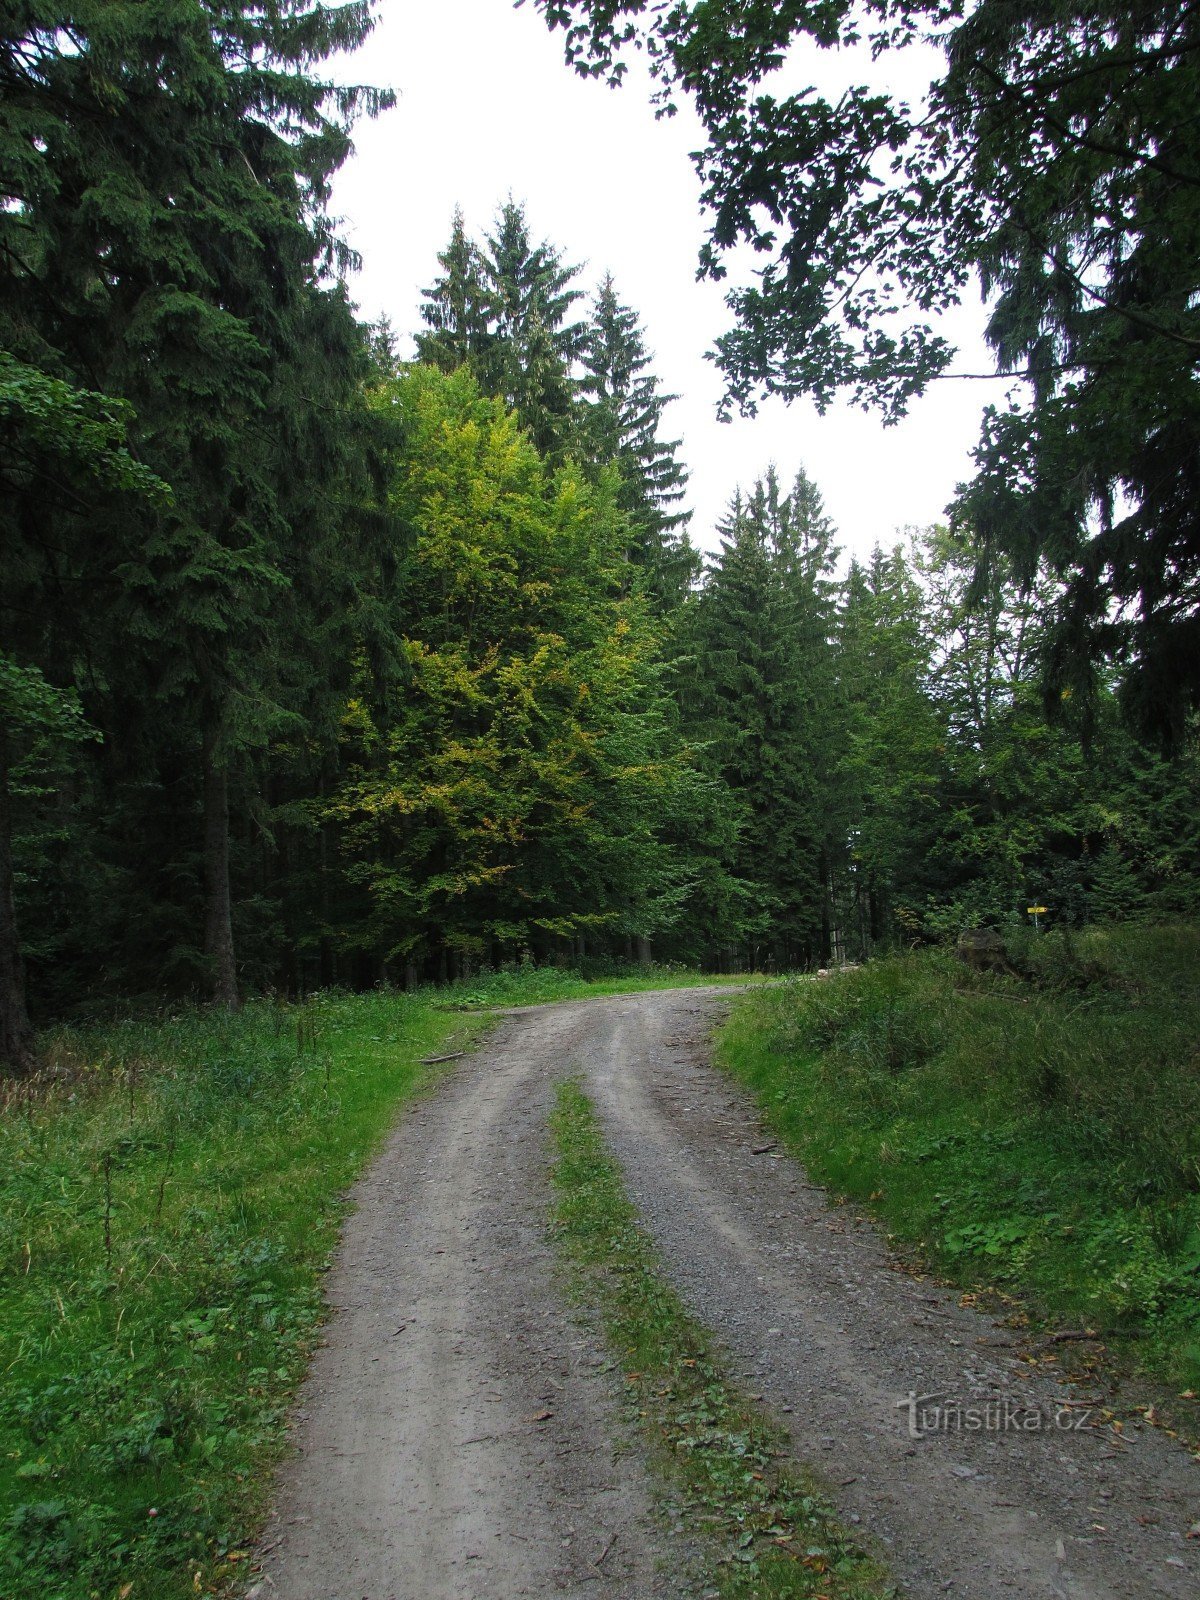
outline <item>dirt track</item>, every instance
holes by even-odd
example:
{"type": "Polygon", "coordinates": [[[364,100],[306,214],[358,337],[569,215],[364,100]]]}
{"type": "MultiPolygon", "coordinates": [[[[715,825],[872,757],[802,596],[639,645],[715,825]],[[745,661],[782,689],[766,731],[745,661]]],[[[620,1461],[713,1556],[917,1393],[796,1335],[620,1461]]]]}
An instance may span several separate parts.
{"type": "Polygon", "coordinates": [[[686,990],[559,1005],[511,1015],[480,1052],[410,1112],[361,1186],[328,1289],[334,1314],[295,1419],[298,1455],[286,1470],[262,1553],[261,1595],[286,1600],[486,1600],[573,1594],[628,1600],[694,1594],[684,1538],[651,1513],[651,1492],[599,1348],[562,1306],[546,1241],[546,1120],[556,1079],[578,1072],[596,1101],[637,1202],[679,1290],[729,1347],[732,1368],[791,1425],[797,1453],[825,1473],[844,1515],[876,1538],[907,1594],[1110,1600],[1197,1595],[1200,1551],[1185,1535],[1200,1515],[1200,1472],[1179,1447],[1150,1428],[1115,1444],[1108,1432],[937,1432],[913,1439],[899,1400],[912,1390],[976,1401],[997,1396],[1052,1416],[1064,1389],[1020,1362],[1013,1334],[927,1284],[895,1271],[873,1230],[827,1204],[792,1160],[767,1151],[749,1101],[706,1063],[708,1034],[724,1006],[719,992],[686,990]]]}

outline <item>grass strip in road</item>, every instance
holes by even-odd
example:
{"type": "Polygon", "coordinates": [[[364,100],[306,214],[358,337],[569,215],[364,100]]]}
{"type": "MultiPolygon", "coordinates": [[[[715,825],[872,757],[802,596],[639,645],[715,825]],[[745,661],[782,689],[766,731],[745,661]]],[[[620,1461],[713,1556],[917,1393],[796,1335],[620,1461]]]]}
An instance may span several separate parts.
{"type": "Polygon", "coordinates": [[[690,1533],[711,1553],[713,1587],[724,1600],[879,1600],[896,1592],[881,1565],[861,1548],[837,1520],[816,1478],[788,1456],[785,1431],[730,1381],[708,1335],[664,1279],[654,1246],[639,1223],[616,1162],[608,1151],[590,1101],[574,1080],[559,1085],[552,1127],[555,1142],[553,1236],[569,1262],[573,1287],[581,1303],[599,1316],[609,1345],[624,1374],[629,1398],[690,1533]]]}

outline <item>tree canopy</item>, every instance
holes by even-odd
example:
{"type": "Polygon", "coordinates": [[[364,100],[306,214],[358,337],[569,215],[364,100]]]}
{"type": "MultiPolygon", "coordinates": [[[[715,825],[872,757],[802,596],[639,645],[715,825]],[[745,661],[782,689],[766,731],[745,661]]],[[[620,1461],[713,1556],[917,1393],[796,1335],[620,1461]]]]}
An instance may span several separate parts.
{"type": "Polygon", "coordinates": [[[764,264],[727,296],[735,325],[715,343],[732,403],[752,410],[757,395],[812,396],[822,408],[841,391],[895,419],[930,383],[954,377],[956,354],[936,318],[977,283],[987,298],[996,372],[1014,379],[1006,400],[987,410],[976,473],[958,508],[986,560],[996,551],[1029,583],[1043,557],[1063,580],[1056,628],[1047,640],[1047,689],[1095,695],[1099,661],[1124,663],[1126,707],[1140,726],[1177,740],[1200,699],[1196,470],[1200,455],[1200,136],[1192,110],[1199,92],[1196,17],[1186,5],[1094,6],[837,0],[764,6],[756,0],[709,0],[702,5],[536,0],[579,71],[620,81],[634,50],[647,54],[663,112],[687,95],[701,117],[707,141],[696,157],[711,223],[700,271],[723,279],[729,253],[748,244],[764,264]],[[925,43],[942,56],[926,97],[911,104],[878,84],[878,65],[925,43]],[[867,81],[834,96],[789,86],[817,51],[859,52],[867,81]]]}

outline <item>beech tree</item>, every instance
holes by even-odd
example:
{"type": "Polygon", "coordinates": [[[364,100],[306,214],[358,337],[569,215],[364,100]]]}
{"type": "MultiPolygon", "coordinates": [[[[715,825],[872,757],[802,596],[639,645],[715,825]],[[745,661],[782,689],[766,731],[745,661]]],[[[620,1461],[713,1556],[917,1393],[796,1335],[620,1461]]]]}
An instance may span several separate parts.
{"type": "Polygon", "coordinates": [[[446,376],[419,366],[378,390],[376,404],[403,417],[404,454],[396,461],[392,503],[415,537],[401,613],[408,686],[392,717],[380,717],[361,695],[351,698],[344,720],[344,781],[328,813],[341,827],[350,879],[367,888],[371,914],[347,936],[383,948],[391,961],[434,976],[527,950],[545,955],[590,939],[618,944],[669,929],[681,918],[693,879],[666,834],[706,805],[710,783],[695,769],[677,737],[658,654],[660,634],[642,594],[625,583],[626,519],[617,502],[619,478],[611,471],[593,486],[572,465],[548,472],[514,415],[481,394],[469,371],[446,376]]]}

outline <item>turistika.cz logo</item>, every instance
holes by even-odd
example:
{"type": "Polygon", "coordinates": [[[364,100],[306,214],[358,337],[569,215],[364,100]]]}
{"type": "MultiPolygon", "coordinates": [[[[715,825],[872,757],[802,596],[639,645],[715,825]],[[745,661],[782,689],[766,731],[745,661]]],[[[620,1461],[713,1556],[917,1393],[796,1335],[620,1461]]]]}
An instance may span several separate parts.
{"type": "Polygon", "coordinates": [[[1043,1432],[1079,1431],[1088,1425],[1091,1409],[1064,1405],[1050,1412],[1006,1397],[970,1402],[934,1393],[925,1395],[910,1390],[906,1397],[896,1402],[896,1409],[906,1413],[909,1437],[920,1438],[930,1433],[1043,1432]]]}

